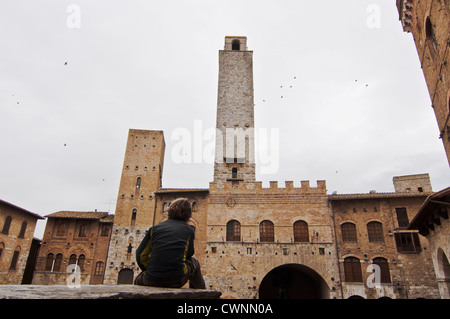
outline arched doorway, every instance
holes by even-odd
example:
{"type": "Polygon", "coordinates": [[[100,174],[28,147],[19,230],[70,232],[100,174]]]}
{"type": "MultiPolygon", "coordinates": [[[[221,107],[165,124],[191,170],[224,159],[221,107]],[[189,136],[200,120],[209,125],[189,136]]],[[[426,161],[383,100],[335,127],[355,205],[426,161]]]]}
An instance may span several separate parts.
{"type": "Polygon", "coordinates": [[[437,273],[439,281],[438,285],[439,285],[440,290],[441,298],[444,299],[450,298],[450,264],[448,259],[446,255],[443,250],[439,247],[437,254],[437,263],[438,273],[437,273]]]}
{"type": "Polygon", "coordinates": [[[130,268],[126,268],[121,270],[120,269],[118,276],[117,284],[133,284],[134,273],[133,270],[129,269],[130,268]]]}
{"type": "Polygon", "coordinates": [[[329,288],[324,279],[314,270],[304,265],[298,264],[285,264],[271,270],[263,279],[259,288],[259,299],[329,299],[329,288]]]}

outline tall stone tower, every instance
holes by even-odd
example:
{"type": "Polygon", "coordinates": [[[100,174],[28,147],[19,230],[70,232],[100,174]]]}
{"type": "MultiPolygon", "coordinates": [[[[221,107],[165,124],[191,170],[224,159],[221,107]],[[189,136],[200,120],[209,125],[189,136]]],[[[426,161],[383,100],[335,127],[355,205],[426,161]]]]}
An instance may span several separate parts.
{"type": "Polygon", "coordinates": [[[126,149],[114,220],[105,273],[104,284],[114,284],[118,283],[131,284],[134,277],[140,272],[135,260],[135,250],[141,241],[149,227],[153,225],[156,206],[155,192],[161,187],[165,146],[163,131],[135,130],[130,128],[126,149]]]}
{"type": "Polygon", "coordinates": [[[226,36],[224,50],[219,50],[219,68],[216,137],[216,148],[214,172],[214,181],[219,185],[227,181],[255,181],[254,123],[253,64],[253,51],[247,50],[247,38],[240,36],[226,36]]]}
{"type": "Polygon", "coordinates": [[[412,34],[417,50],[421,68],[422,68],[427,85],[431,101],[431,106],[435,114],[439,131],[439,138],[442,140],[449,164],[450,164],[450,77],[449,70],[450,48],[450,1],[428,0],[419,1],[405,0],[397,0],[397,7],[404,31],[412,34]]]}

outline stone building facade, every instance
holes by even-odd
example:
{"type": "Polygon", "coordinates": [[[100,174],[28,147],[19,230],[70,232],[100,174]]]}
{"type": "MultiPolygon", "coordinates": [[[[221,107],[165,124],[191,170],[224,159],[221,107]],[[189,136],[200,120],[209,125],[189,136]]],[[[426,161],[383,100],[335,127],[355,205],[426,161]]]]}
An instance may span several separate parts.
{"type": "Polygon", "coordinates": [[[414,175],[404,178],[411,182],[411,191],[403,192],[397,190],[393,193],[378,193],[374,191],[367,194],[354,194],[332,195],[328,197],[331,206],[336,232],[336,246],[338,251],[340,274],[342,284],[340,288],[344,298],[356,297],[371,298],[387,297],[392,298],[439,298],[436,280],[432,267],[430,248],[427,241],[415,231],[407,230],[408,225],[430,193],[416,190],[426,188],[430,181],[422,178],[414,180],[414,175]],[[378,264],[380,273],[379,284],[375,285],[373,275],[373,264],[378,264]],[[421,185],[421,180],[426,184],[413,190],[413,186],[421,185]]]}
{"type": "Polygon", "coordinates": [[[420,62],[420,65],[424,74],[431,100],[431,106],[435,114],[439,131],[438,135],[442,140],[447,156],[450,165],[450,75],[449,71],[450,51],[450,0],[397,0],[397,6],[399,13],[399,17],[405,32],[412,33],[420,62]]]}
{"type": "Polygon", "coordinates": [[[23,282],[24,274],[32,246],[36,251],[37,247],[33,243],[33,237],[37,221],[43,217],[5,201],[0,200],[0,284],[20,284],[23,282]]]}
{"type": "Polygon", "coordinates": [[[254,128],[252,52],[247,50],[247,39],[243,37],[226,37],[224,50],[219,50],[219,74],[216,131],[216,155],[213,180],[206,189],[169,189],[160,187],[165,148],[163,131],[130,130],[126,150],[104,280],[106,284],[126,283],[130,284],[140,271],[135,260],[135,250],[150,227],[166,219],[168,206],[175,198],[184,197],[191,201],[193,213],[190,223],[196,227],[195,251],[201,265],[207,287],[222,291],[222,298],[348,298],[352,297],[373,298],[437,298],[439,294],[427,245],[417,235],[417,231],[405,230],[406,223],[413,218],[422,203],[432,191],[428,174],[394,177],[395,193],[380,193],[336,195],[327,195],[326,181],[318,181],[312,186],[309,181],[301,181],[299,186],[288,180],[283,187],[272,181],[267,189],[255,180],[254,141],[251,132],[254,128]],[[374,274],[366,271],[371,268],[376,270],[374,274]]]}
{"type": "Polygon", "coordinates": [[[113,227],[105,274],[105,284],[132,283],[134,278],[140,271],[135,259],[135,250],[142,240],[150,226],[154,225],[157,206],[155,192],[161,188],[165,147],[163,131],[130,130],[128,137],[117,201],[113,227]]]}
{"type": "Polygon", "coordinates": [[[450,252],[450,222],[449,218],[450,212],[450,186],[429,196],[419,209],[416,215],[407,228],[413,230],[418,230],[421,235],[428,240],[429,245],[441,298],[450,299],[450,264],[449,260],[450,252]]]}
{"type": "Polygon", "coordinates": [[[46,216],[47,221],[41,246],[37,260],[35,271],[32,283],[38,285],[73,285],[102,284],[104,276],[106,260],[111,234],[113,216],[105,212],[87,212],[61,211],[46,216]],[[78,276],[76,280],[74,273],[78,276]]]}

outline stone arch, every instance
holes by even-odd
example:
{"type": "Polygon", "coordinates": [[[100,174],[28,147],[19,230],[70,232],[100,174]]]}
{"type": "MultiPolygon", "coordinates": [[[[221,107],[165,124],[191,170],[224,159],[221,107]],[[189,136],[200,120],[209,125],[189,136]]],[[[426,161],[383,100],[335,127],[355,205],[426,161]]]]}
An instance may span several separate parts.
{"type": "Polygon", "coordinates": [[[330,299],[330,290],[326,282],[321,275],[311,268],[301,264],[285,264],[274,268],[268,272],[261,282],[259,289],[259,299],[330,299]]]}
{"type": "Polygon", "coordinates": [[[128,268],[123,268],[125,269],[120,270],[118,274],[118,277],[117,284],[133,284],[134,274],[133,270],[128,268]]]}
{"type": "Polygon", "coordinates": [[[450,265],[448,257],[445,253],[442,248],[439,248],[437,252],[437,272],[438,280],[440,284],[439,285],[441,296],[443,298],[449,298],[450,294],[450,265]]]}

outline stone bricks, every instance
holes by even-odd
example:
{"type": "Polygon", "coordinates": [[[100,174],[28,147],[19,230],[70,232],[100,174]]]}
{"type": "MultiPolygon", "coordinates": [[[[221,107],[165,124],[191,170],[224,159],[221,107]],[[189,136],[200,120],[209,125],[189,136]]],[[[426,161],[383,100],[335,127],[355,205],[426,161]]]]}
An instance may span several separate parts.
{"type": "Polygon", "coordinates": [[[91,284],[102,284],[103,280],[112,226],[113,216],[105,212],[80,212],[62,211],[45,216],[48,218],[41,246],[37,260],[33,283],[37,285],[51,285],[66,284],[69,277],[72,273],[71,264],[75,264],[79,266],[81,271],[80,280],[80,284],[86,285],[91,284]]]}
{"type": "Polygon", "coordinates": [[[42,217],[5,201],[0,200],[0,284],[21,284],[32,244],[35,227],[38,219],[44,219],[42,217]]]}
{"type": "Polygon", "coordinates": [[[449,71],[450,49],[450,6],[448,1],[432,0],[415,1],[409,0],[397,0],[397,5],[404,30],[412,33],[417,50],[421,68],[424,74],[428,89],[432,106],[435,114],[441,138],[450,164],[450,123],[449,119],[450,107],[450,75],[449,71]]]}

